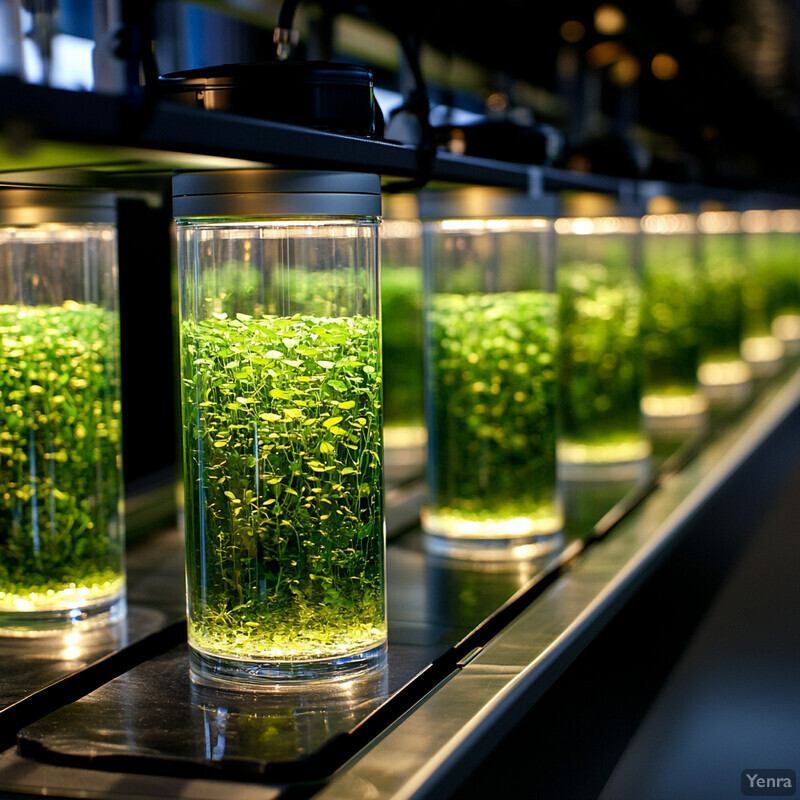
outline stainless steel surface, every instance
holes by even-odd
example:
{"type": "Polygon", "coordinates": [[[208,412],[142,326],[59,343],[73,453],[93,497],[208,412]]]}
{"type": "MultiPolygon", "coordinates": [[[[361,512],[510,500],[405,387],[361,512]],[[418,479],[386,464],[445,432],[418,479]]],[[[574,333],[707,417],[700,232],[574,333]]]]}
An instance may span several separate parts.
{"type": "Polygon", "coordinates": [[[38,795],[75,797],[99,800],[114,797],[123,797],[127,800],[145,800],[155,798],[179,798],[187,800],[272,800],[280,796],[282,787],[241,784],[219,781],[204,781],[155,776],[142,776],[38,764],[18,757],[11,749],[0,755],[0,797],[38,795]]]}
{"type": "Polygon", "coordinates": [[[800,394],[800,372],[773,395],[762,399],[745,418],[691,461],[683,470],[665,477],[657,491],[624,518],[620,525],[605,539],[588,548],[561,577],[458,672],[453,675],[346,768],[316,796],[317,800],[398,799],[434,796],[438,782],[445,781],[456,762],[486,746],[486,736],[501,722],[505,730],[546,690],[578,651],[647,577],[673,546],[682,526],[796,408],[800,394]]]}
{"type": "Polygon", "coordinates": [[[0,657],[4,663],[0,685],[0,736],[14,734],[3,728],[27,719],[35,712],[40,714],[58,702],[53,688],[60,682],[80,676],[81,672],[142,643],[148,638],[179,622],[183,617],[183,537],[178,529],[173,529],[160,536],[158,543],[132,547],[128,556],[127,616],[114,625],[85,630],[78,628],[54,632],[50,635],[30,637],[0,637],[0,657]],[[49,699],[45,701],[41,694],[46,691],[49,699]]]}

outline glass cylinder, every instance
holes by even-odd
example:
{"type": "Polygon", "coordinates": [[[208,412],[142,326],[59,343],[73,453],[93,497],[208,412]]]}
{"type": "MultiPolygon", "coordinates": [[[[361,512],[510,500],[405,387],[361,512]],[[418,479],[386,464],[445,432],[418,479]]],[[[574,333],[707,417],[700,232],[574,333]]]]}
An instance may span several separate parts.
{"type": "Polygon", "coordinates": [[[772,307],[779,291],[779,263],[773,263],[774,248],[770,241],[770,213],[759,210],[751,210],[740,215],[744,266],[743,293],[743,339],[741,345],[742,356],[749,365],[754,378],[768,378],[780,372],[784,363],[784,343],[772,332],[772,307]]]}
{"type": "Polygon", "coordinates": [[[649,472],[650,442],[645,434],[640,407],[643,371],[641,339],[641,231],[639,217],[564,217],[556,220],[558,257],[557,278],[559,293],[559,329],[561,338],[560,405],[562,429],[558,455],[560,475],[566,480],[645,478],[649,472]]]}
{"type": "Polygon", "coordinates": [[[399,194],[384,198],[380,240],[381,254],[381,294],[384,377],[384,430],[386,453],[387,482],[407,480],[422,474],[426,436],[424,419],[422,345],[422,301],[423,293],[421,228],[415,195],[399,194]]]}
{"type": "Polygon", "coordinates": [[[380,210],[380,181],[378,175],[270,170],[237,170],[176,176],[173,188],[178,241],[189,640],[194,678],[262,681],[347,675],[377,665],[385,654],[384,531],[382,443],[382,402],[377,235],[380,210]]]}
{"type": "Polygon", "coordinates": [[[553,204],[499,191],[469,190],[425,194],[419,201],[423,224],[423,260],[425,272],[425,330],[426,404],[428,435],[427,502],[421,515],[427,549],[439,555],[480,560],[537,557],[559,547],[563,521],[556,489],[555,450],[556,439],[557,347],[552,221],[539,214],[556,210],[553,204]]]}
{"type": "MultiPolygon", "coordinates": [[[[762,304],[760,329],[755,330],[754,334],[763,337],[761,348],[770,348],[775,355],[773,359],[763,362],[764,372],[777,371],[781,365],[778,355],[782,348],[784,356],[791,357],[800,353],[800,210],[790,209],[773,210],[750,210],[743,213],[741,218],[744,232],[747,263],[761,284],[755,296],[762,304]],[[768,336],[772,336],[780,343],[780,347],[773,341],[769,341],[768,336]]],[[[750,294],[745,290],[746,309],[750,294]]]]}
{"type": "Polygon", "coordinates": [[[642,265],[643,296],[641,333],[644,353],[644,385],[641,405],[647,429],[654,440],[678,441],[703,429],[706,421],[707,401],[700,391],[697,374],[699,365],[700,341],[698,323],[700,304],[697,257],[697,233],[696,216],[689,214],[649,214],[643,218],[642,265]]]}
{"type": "Polygon", "coordinates": [[[5,414],[0,438],[0,630],[23,634],[65,625],[111,622],[124,615],[124,532],[121,454],[120,361],[115,198],[110,196],[71,190],[7,189],[0,191],[0,399],[5,414]]]}
{"type": "Polygon", "coordinates": [[[744,335],[744,311],[743,296],[745,273],[743,244],[739,213],[726,211],[706,211],[698,214],[699,244],[699,280],[701,309],[698,320],[700,336],[700,361],[698,376],[702,392],[713,406],[737,406],[747,401],[752,393],[752,369],[742,356],[741,347],[744,335]]]}

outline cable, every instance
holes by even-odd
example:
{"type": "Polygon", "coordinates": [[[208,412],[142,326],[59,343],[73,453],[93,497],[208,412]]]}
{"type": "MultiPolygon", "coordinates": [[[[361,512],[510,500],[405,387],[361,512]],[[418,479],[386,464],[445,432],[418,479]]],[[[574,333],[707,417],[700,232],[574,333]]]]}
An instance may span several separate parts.
{"type": "Polygon", "coordinates": [[[299,40],[299,33],[293,27],[293,22],[296,9],[299,4],[299,0],[283,0],[279,13],[276,27],[273,32],[273,41],[276,45],[276,58],[280,61],[285,61],[290,57],[294,48],[297,44],[299,40]]]}
{"type": "MultiPolygon", "coordinates": [[[[360,3],[370,10],[377,21],[397,37],[414,81],[414,87],[396,111],[411,111],[419,121],[420,137],[417,147],[417,174],[413,179],[385,185],[386,192],[398,192],[421,188],[428,183],[432,176],[436,152],[435,132],[429,120],[430,107],[427,89],[421,68],[416,37],[411,31],[401,31],[381,12],[386,10],[380,1],[360,3]]],[[[295,13],[300,0],[283,0],[280,8],[276,27],[273,32],[273,41],[276,45],[276,56],[279,61],[287,61],[298,42],[299,34],[293,27],[295,13]]],[[[356,1],[328,3],[339,12],[360,4],[356,1]]]]}

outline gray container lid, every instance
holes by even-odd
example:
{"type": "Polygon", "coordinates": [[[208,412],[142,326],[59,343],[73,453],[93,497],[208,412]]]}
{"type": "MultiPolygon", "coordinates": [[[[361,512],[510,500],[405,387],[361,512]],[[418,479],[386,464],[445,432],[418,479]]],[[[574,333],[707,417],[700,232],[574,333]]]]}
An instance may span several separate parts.
{"type": "Polygon", "coordinates": [[[219,217],[270,217],[289,218],[297,216],[381,216],[381,182],[378,174],[328,171],[295,170],[242,169],[177,174],[173,179],[173,215],[178,218],[219,217]]]}
{"type": "Polygon", "coordinates": [[[35,225],[53,223],[76,224],[104,223],[115,224],[117,220],[116,197],[112,194],[81,190],[0,186],[0,225],[35,225]]]}
{"type": "Polygon", "coordinates": [[[558,215],[558,204],[556,196],[548,195],[533,197],[521,191],[486,187],[471,187],[463,189],[427,190],[419,194],[419,219],[428,221],[448,219],[534,218],[538,217],[553,218],[558,215]]]}

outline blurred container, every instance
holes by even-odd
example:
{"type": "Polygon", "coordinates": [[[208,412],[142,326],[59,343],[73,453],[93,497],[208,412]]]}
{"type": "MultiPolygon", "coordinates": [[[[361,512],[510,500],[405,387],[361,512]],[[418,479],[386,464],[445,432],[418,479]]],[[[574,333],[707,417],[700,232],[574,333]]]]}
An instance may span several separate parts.
{"type": "Polygon", "coordinates": [[[641,308],[642,302],[640,262],[641,230],[639,217],[562,217],[555,222],[558,249],[559,329],[561,340],[560,404],[562,431],[558,452],[559,471],[562,479],[584,481],[593,478],[616,481],[644,478],[650,473],[650,442],[645,434],[640,407],[642,393],[643,363],[641,332],[641,308]]]}
{"type": "Polygon", "coordinates": [[[700,284],[701,294],[699,319],[700,339],[700,362],[698,373],[701,390],[713,406],[736,407],[748,402],[753,390],[751,364],[742,356],[745,322],[743,295],[746,274],[740,214],[729,211],[705,211],[698,215],[700,284]]]}
{"type": "Polygon", "coordinates": [[[555,292],[552,218],[556,205],[548,198],[535,201],[524,195],[495,190],[467,189],[457,192],[424,192],[420,198],[420,215],[424,224],[426,404],[428,432],[428,499],[422,517],[427,550],[450,557],[483,560],[536,557],[559,547],[563,520],[556,489],[557,297],[555,292]]]}
{"type": "Polygon", "coordinates": [[[402,194],[385,197],[383,203],[383,221],[381,227],[381,306],[384,370],[384,427],[387,481],[402,480],[421,475],[424,469],[426,434],[424,415],[422,337],[422,225],[418,218],[417,201],[415,195],[402,194]]]}
{"type": "Polygon", "coordinates": [[[643,238],[642,249],[643,302],[642,307],[642,338],[644,354],[644,382],[642,409],[647,430],[652,440],[678,442],[703,430],[707,420],[707,401],[700,391],[697,374],[700,354],[699,312],[700,308],[697,227],[694,214],[649,214],[642,219],[643,238]]]}
{"type": "MultiPolygon", "coordinates": [[[[763,315],[761,329],[757,332],[763,336],[770,334],[780,341],[786,356],[794,356],[800,353],[800,210],[790,209],[773,210],[750,210],[742,214],[747,262],[763,284],[763,290],[756,296],[763,304],[763,315]]],[[[773,343],[773,349],[779,350],[773,343]]]]}

